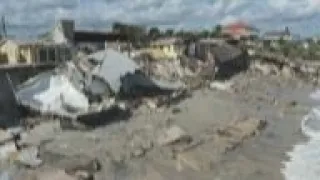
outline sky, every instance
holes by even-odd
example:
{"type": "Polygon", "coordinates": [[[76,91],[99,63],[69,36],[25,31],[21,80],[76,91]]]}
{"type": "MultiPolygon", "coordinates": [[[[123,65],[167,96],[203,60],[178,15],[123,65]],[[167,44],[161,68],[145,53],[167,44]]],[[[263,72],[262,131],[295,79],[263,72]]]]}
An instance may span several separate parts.
{"type": "Polygon", "coordinates": [[[217,24],[225,24],[239,20],[247,22],[254,25],[264,31],[282,29],[287,25],[294,33],[298,33],[304,36],[320,35],[320,0],[0,0],[0,15],[5,15],[6,19],[8,33],[13,35],[24,36],[29,36],[45,32],[52,28],[57,20],[64,18],[70,19],[74,19],[78,28],[91,29],[106,29],[111,26],[112,22],[117,21],[140,24],[150,26],[159,26],[164,28],[187,29],[195,29],[204,28],[211,29],[217,24]]]}

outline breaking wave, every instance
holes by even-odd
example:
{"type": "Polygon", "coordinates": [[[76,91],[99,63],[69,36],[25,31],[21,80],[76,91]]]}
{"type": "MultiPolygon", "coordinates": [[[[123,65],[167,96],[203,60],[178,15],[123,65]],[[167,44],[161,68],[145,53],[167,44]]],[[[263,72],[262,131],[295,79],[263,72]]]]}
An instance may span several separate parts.
{"type": "MultiPolygon", "coordinates": [[[[282,172],[286,180],[320,180],[320,107],[314,107],[308,114],[304,116],[301,122],[301,129],[303,134],[309,138],[308,142],[303,143],[295,145],[292,151],[286,154],[290,157],[290,161],[284,163],[285,166],[282,172]]],[[[310,97],[320,103],[320,89],[310,95],[310,97]]]]}

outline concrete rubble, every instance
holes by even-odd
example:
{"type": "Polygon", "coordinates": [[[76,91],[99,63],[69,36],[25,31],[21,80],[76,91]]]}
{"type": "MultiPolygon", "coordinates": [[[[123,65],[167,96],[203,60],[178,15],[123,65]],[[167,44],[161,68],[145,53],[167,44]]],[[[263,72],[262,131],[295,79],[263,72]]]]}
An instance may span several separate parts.
{"type": "Polygon", "coordinates": [[[157,59],[142,55],[141,53],[136,55],[134,58],[139,65],[146,74],[152,77],[169,81],[179,81],[184,83],[187,88],[192,90],[197,89],[204,86],[207,86],[209,82],[213,81],[216,77],[224,79],[225,78],[230,78],[234,74],[238,72],[246,69],[245,63],[242,61],[243,54],[241,50],[226,43],[210,46],[210,43],[207,48],[200,49],[201,53],[197,56],[193,55],[186,56],[182,55],[179,59],[157,59]],[[209,49],[209,52],[205,51],[205,49],[209,49]]]}
{"type": "Polygon", "coordinates": [[[173,126],[163,130],[163,131],[161,135],[159,135],[158,140],[158,144],[161,146],[170,145],[175,143],[179,141],[190,141],[191,138],[184,130],[177,126],[173,126]]]}
{"type": "Polygon", "coordinates": [[[69,62],[63,67],[59,67],[52,71],[42,73],[30,79],[26,82],[17,87],[16,95],[18,101],[23,107],[39,113],[42,115],[52,115],[68,119],[80,119],[91,114],[97,114],[111,109],[116,107],[120,110],[124,111],[128,108],[123,105],[124,100],[128,98],[148,97],[156,95],[164,95],[170,98],[170,94],[175,91],[183,92],[183,84],[172,82],[164,82],[148,77],[140,71],[138,65],[132,60],[125,55],[113,50],[106,50],[91,54],[84,58],[69,62]]]}
{"type": "Polygon", "coordinates": [[[294,78],[294,77],[302,79],[317,84],[319,83],[319,78],[320,64],[316,61],[310,61],[295,59],[289,59],[280,55],[278,55],[266,52],[261,52],[256,54],[253,61],[251,64],[251,70],[257,71],[262,73],[264,75],[275,75],[279,76],[280,75],[286,78],[294,78]]]}

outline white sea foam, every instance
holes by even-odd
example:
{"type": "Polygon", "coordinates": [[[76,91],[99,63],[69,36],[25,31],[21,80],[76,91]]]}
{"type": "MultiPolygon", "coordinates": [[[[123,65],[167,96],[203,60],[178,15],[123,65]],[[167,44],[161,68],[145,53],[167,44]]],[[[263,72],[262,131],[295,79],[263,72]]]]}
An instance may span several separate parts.
{"type": "MultiPolygon", "coordinates": [[[[287,153],[290,158],[289,162],[284,162],[285,167],[282,170],[283,176],[284,174],[286,180],[320,180],[320,107],[315,107],[305,116],[303,118],[301,122],[301,129],[303,134],[310,138],[309,139],[308,142],[295,145],[292,151],[287,153]]],[[[320,92],[319,90],[309,95],[313,100],[320,101],[320,92]]]]}

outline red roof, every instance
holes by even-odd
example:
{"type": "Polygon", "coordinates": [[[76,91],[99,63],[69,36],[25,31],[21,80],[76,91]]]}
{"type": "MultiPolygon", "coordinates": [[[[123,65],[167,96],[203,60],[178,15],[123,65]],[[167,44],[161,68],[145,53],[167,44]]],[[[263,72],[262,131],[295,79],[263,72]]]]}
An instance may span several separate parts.
{"type": "Polygon", "coordinates": [[[233,23],[232,23],[225,26],[225,28],[230,29],[243,29],[250,28],[249,24],[241,21],[233,23]]]}
{"type": "Polygon", "coordinates": [[[256,28],[252,27],[247,23],[246,22],[238,21],[239,22],[232,23],[227,25],[223,27],[223,32],[228,34],[239,35],[243,35],[249,33],[251,31],[259,31],[256,28]]]}

